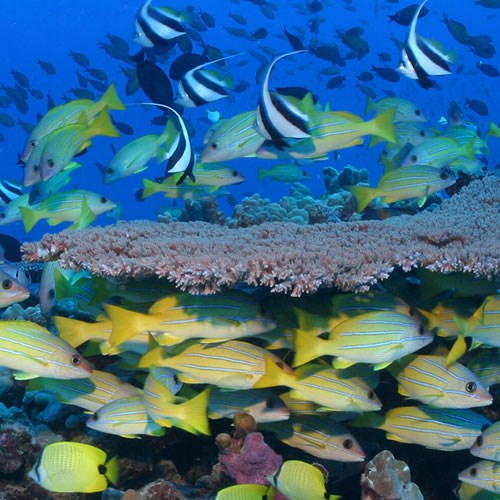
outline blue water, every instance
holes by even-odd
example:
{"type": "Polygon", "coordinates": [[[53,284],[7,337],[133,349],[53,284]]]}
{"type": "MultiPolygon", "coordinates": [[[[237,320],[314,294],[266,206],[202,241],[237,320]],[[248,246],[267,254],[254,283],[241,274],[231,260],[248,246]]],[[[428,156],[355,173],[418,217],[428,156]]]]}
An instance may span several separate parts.
{"type": "MultiPolygon", "coordinates": [[[[217,25],[201,34],[205,42],[222,50],[237,49],[244,52],[250,49],[261,51],[270,46],[279,54],[292,50],[282,35],[283,24],[294,34],[298,27],[305,30],[304,40],[306,44],[314,38],[323,43],[338,43],[343,57],[350,51],[336,37],[336,30],[362,26],[371,51],[364,58],[348,60],[339,70],[346,77],[345,88],[328,90],[325,85],[330,76],[319,77],[317,73],[331,64],[308,53],[280,62],[273,74],[271,87],[293,85],[305,86],[318,95],[322,104],[331,103],[331,108],[363,115],[366,98],[356,86],[358,73],[372,69],[372,65],[384,66],[376,54],[388,52],[393,60],[386,65],[394,68],[398,65],[400,52],[390,38],[404,41],[408,28],[388,21],[388,15],[411,3],[375,0],[345,2],[329,0],[318,14],[303,15],[293,6],[305,3],[274,0],[278,7],[273,21],[263,16],[258,5],[248,1],[213,0],[208,2],[174,2],[177,9],[190,5],[211,12],[217,25]],[[228,11],[244,15],[249,21],[245,28],[251,31],[264,27],[270,32],[266,39],[249,41],[229,36],[223,26],[240,26],[227,16],[228,11]],[[317,35],[309,32],[309,21],[316,15],[324,18],[317,35]]],[[[129,41],[131,54],[141,49],[133,40],[134,18],[143,1],[98,0],[82,2],[65,0],[24,0],[20,2],[5,2],[2,6],[2,28],[0,32],[0,82],[13,86],[10,68],[24,72],[29,77],[31,86],[52,95],[59,105],[68,89],[78,86],[74,72],[83,70],[67,55],[70,50],[86,53],[93,67],[104,69],[117,85],[118,93],[124,102],[131,103],[147,100],[141,91],[127,98],[124,90],[125,78],[119,70],[124,64],[109,57],[97,44],[108,32],[122,36],[129,41]],[[57,76],[48,76],[36,63],[37,59],[49,60],[57,69],[57,76]]],[[[440,117],[446,115],[449,102],[454,99],[463,107],[466,97],[484,100],[490,108],[490,117],[481,117],[465,107],[465,118],[478,124],[481,130],[486,130],[491,120],[498,120],[499,80],[484,75],[475,66],[481,59],[453,39],[442,20],[443,14],[465,23],[471,35],[489,34],[497,48],[500,36],[495,28],[499,23],[500,11],[476,6],[474,0],[429,0],[428,5],[431,12],[419,22],[419,33],[440,42],[447,48],[456,52],[459,60],[452,75],[435,78],[442,89],[423,90],[415,81],[402,77],[399,83],[390,83],[376,76],[369,84],[381,98],[388,91],[416,102],[428,116],[430,125],[436,125],[440,117]]],[[[106,164],[112,157],[111,145],[119,148],[134,137],[149,133],[159,133],[161,129],[148,123],[158,112],[132,105],[124,112],[114,112],[114,118],[134,126],[135,136],[116,139],[98,137],[87,154],[78,159],[84,166],[74,174],[72,185],[99,192],[122,205],[122,219],[155,218],[157,210],[163,206],[171,206],[175,203],[158,195],[137,203],[134,192],[142,186],[141,177],[155,178],[163,173],[163,167],[152,162],[149,170],[109,185],[104,185],[95,165],[96,161],[106,164]]],[[[197,132],[192,139],[195,150],[201,151],[203,135],[209,124],[204,120],[206,109],[219,110],[225,118],[256,107],[258,89],[254,74],[261,64],[248,53],[227,63],[235,81],[247,80],[249,84],[247,91],[196,109],[187,109],[184,115],[197,132]]],[[[312,163],[305,167],[314,178],[306,183],[318,197],[324,192],[321,169],[331,164],[339,169],[348,164],[369,169],[372,182],[376,182],[382,171],[378,158],[383,145],[370,150],[365,146],[340,150],[340,160],[312,163]]],[[[289,192],[289,186],[268,181],[256,182],[257,167],[268,168],[277,162],[243,158],[229,163],[246,178],[246,183],[228,188],[239,200],[246,194],[257,192],[276,200],[289,192]]],[[[23,171],[15,163],[28,135],[17,125],[11,129],[0,126],[4,139],[0,144],[0,174],[2,178],[21,180],[23,171]]],[[[38,239],[45,231],[57,231],[65,225],[51,228],[42,222],[26,235],[21,222],[1,229],[22,240],[38,239]]],[[[46,99],[39,101],[29,97],[30,109],[26,115],[19,114],[13,106],[3,111],[27,122],[36,123],[35,114],[46,112],[46,99]]],[[[498,163],[499,140],[491,139],[490,168],[498,163]]],[[[499,54],[485,61],[500,67],[499,54]]],[[[101,215],[96,223],[109,224],[110,219],[101,215]]],[[[232,208],[223,201],[222,206],[229,216],[232,208]]],[[[194,51],[200,53],[203,49],[194,42],[194,51]]],[[[167,73],[169,64],[161,66],[167,73]]],[[[160,0],[154,5],[165,5],[160,0]]]]}

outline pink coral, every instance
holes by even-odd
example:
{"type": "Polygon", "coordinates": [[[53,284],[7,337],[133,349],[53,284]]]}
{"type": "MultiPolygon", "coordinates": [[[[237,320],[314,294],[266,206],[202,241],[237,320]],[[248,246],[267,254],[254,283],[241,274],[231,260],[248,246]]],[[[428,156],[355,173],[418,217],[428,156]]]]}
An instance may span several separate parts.
{"type": "Polygon", "coordinates": [[[413,216],[402,216],[380,221],[369,221],[301,226],[289,223],[266,223],[254,227],[232,229],[202,222],[164,224],[148,221],[121,222],[114,225],[45,235],[40,242],[25,243],[22,248],[25,260],[58,260],[62,266],[76,270],[85,269],[96,275],[124,278],[153,276],[164,277],[191,293],[215,293],[223,287],[244,283],[269,287],[272,291],[288,293],[294,296],[314,292],[321,287],[336,287],[344,291],[363,291],[378,281],[386,279],[396,266],[406,270],[420,266],[439,272],[465,271],[489,278],[497,276],[500,270],[499,246],[500,226],[498,222],[500,194],[500,178],[488,177],[472,183],[432,212],[423,212],[413,216]]]}

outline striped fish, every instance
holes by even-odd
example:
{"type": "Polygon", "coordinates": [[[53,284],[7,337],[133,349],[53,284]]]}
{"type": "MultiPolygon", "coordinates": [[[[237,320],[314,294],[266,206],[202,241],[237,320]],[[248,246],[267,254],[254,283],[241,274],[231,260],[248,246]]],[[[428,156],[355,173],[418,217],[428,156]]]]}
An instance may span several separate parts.
{"type": "Polygon", "coordinates": [[[115,400],[125,398],[131,396],[137,396],[142,394],[142,390],[123,381],[113,374],[97,370],[93,370],[92,375],[86,379],[64,380],[59,380],[52,378],[39,377],[29,382],[27,390],[32,391],[40,390],[55,393],[57,400],[62,403],[75,405],[92,412],[95,412],[105,405],[115,400]]]}
{"type": "Polygon", "coordinates": [[[92,369],[89,363],[69,344],[38,324],[28,321],[2,321],[0,323],[0,366],[4,366],[24,373],[18,374],[18,378],[31,378],[35,376],[43,376],[62,379],[85,378],[91,375],[92,369]]]}
{"type": "Polygon", "coordinates": [[[232,80],[230,76],[222,77],[218,72],[204,70],[206,66],[240,55],[239,53],[232,55],[209,61],[194,68],[185,73],[179,81],[178,88],[178,96],[175,100],[176,103],[185,107],[197,107],[228,96],[229,95],[226,89],[232,85],[232,80]]]}
{"type": "Polygon", "coordinates": [[[456,363],[447,366],[445,356],[419,355],[413,357],[409,363],[403,366],[392,366],[388,369],[396,378],[399,384],[398,392],[402,395],[436,407],[447,408],[468,408],[484,406],[492,404],[492,397],[487,390],[475,375],[463,365],[456,363]]]}
{"type": "Polygon", "coordinates": [[[412,79],[416,79],[423,88],[429,88],[434,86],[428,76],[438,76],[450,74],[451,70],[448,63],[453,62],[453,57],[449,54],[444,53],[442,49],[434,42],[421,36],[416,33],[416,26],[420,12],[428,0],[424,0],[415,12],[411,23],[408,37],[402,51],[401,62],[398,70],[405,76],[412,79]]]}
{"type": "Polygon", "coordinates": [[[284,403],[276,393],[269,389],[250,389],[238,391],[224,391],[213,389],[211,392],[208,406],[209,416],[211,419],[232,418],[238,413],[244,412],[252,415],[256,423],[281,421],[289,418],[290,413],[284,403]]]}
{"type": "Polygon", "coordinates": [[[317,364],[311,364],[297,370],[292,374],[283,375],[279,385],[285,385],[291,388],[289,395],[292,399],[308,400],[321,406],[324,411],[347,411],[358,412],[379,410],[382,404],[373,390],[372,385],[358,376],[349,376],[343,371],[317,364]]]}
{"type": "Polygon", "coordinates": [[[153,7],[150,5],[152,0],[147,0],[136,15],[134,41],[146,48],[152,48],[156,46],[168,45],[172,39],[183,35],[187,33],[180,22],[184,19],[172,9],[164,7],[163,8],[153,7]]]}
{"type": "Polygon", "coordinates": [[[361,212],[376,198],[379,197],[383,203],[391,203],[403,200],[416,199],[417,206],[422,207],[427,199],[428,196],[444,189],[456,183],[457,175],[448,168],[437,168],[433,166],[421,165],[410,165],[392,170],[382,176],[376,187],[353,186],[349,189],[356,199],[357,203],[357,210],[361,212]]]}
{"type": "Polygon", "coordinates": [[[200,393],[193,398],[180,403],[176,402],[175,392],[179,390],[180,385],[175,380],[173,372],[169,369],[153,367],[145,381],[143,398],[146,411],[155,423],[164,427],[170,427],[174,426],[194,434],[201,434],[210,435],[210,430],[207,415],[207,407],[210,391],[206,390],[200,393]]]}
{"type": "Polygon", "coordinates": [[[288,100],[286,100],[278,94],[271,93],[268,88],[270,76],[275,64],[280,60],[291,55],[305,52],[305,49],[293,52],[285,53],[273,60],[268,69],[261,89],[259,102],[256,114],[256,127],[258,132],[267,139],[273,142],[277,147],[282,148],[288,146],[284,138],[306,138],[311,137],[307,126],[308,116],[300,110],[288,100]]]}
{"type": "Polygon", "coordinates": [[[229,341],[217,344],[208,344],[192,343],[180,353],[173,356],[167,355],[162,347],[154,348],[142,357],[137,368],[156,366],[169,367],[177,371],[179,380],[185,383],[208,383],[222,388],[233,389],[249,389],[254,387],[262,378],[264,387],[279,385],[274,372],[268,376],[266,372],[266,360],[276,366],[277,364],[284,365],[279,359],[264,349],[244,341],[229,340],[229,341]]]}
{"type": "Polygon", "coordinates": [[[255,156],[255,153],[265,140],[265,139],[255,128],[256,115],[255,111],[248,111],[237,115],[231,118],[221,120],[208,129],[203,140],[205,147],[200,157],[201,162],[210,162],[225,161],[241,157],[255,156]]]}
{"type": "Polygon", "coordinates": [[[23,187],[17,181],[0,180],[0,207],[4,207],[8,205],[12,200],[14,200],[23,194],[23,187]]]}
{"type": "Polygon", "coordinates": [[[477,439],[470,451],[474,456],[488,460],[492,460],[500,463],[500,422],[499,420],[483,431],[481,435],[477,439]]]}
{"type": "Polygon", "coordinates": [[[500,494],[500,464],[496,462],[487,460],[483,460],[472,465],[458,474],[458,479],[463,482],[473,485],[485,490],[498,494],[500,494]]]}
{"type": "Polygon", "coordinates": [[[288,445],[302,450],[318,458],[343,462],[362,462],[365,458],[365,453],[355,438],[346,428],[329,417],[314,415],[304,415],[302,416],[293,416],[289,421],[269,424],[262,426],[262,428],[275,433],[278,439],[288,445]]]}
{"type": "Polygon", "coordinates": [[[217,340],[254,335],[273,329],[276,325],[274,321],[263,316],[260,312],[260,304],[249,295],[243,292],[232,291],[227,293],[210,296],[194,296],[187,293],[179,293],[170,295],[155,302],[149,309],[147,314],[132,311],[109,304],[104,305],[105,310],[113,324],[112,333],[109,339],[111,345],[118,346],[127,339],[147,331],[153,332],[156,341],[161,345],[172,345],[187,339],[200,337],[217,340]]]}
{"type": "Polygon", "coordinates": [[[24,301],[30,297],[30,292],[28,286],[11,275],[12,271],[7,269],[1,269],[7,266],[0,266],[0,308],[4,308],[12,304],[24,301]]]}
{"type": "Polygon", "coordinates": [[[411,406],[391,409],[384,415],[373,413],[366,413],[357,417],[350,424],[354,426],[377,428],[385,430],[387,439],[405,443],[411,443],[420,445],[430,449],[449,451],[465,450],[471,448],[477,438],[485,428],[492,423],[486,418],[470,409],[444,409],[427,406],[411,406]]]}
{"type": "Polygon", "coordinates": [[[369,363],[374,364],[376,369],[384,368],[392,362],[420,349],[433,341],[433,335],[422,324],[419,319],[396,311],[376,311],[363,314],[344,321],[331,330],[329,338],[325,340],[297,329],[295,339],[295,349],[294,366],[299,366],[324,355],[338,356],[333,363],[336,368],[346,367],[356,363],[369,363]]]}
{"type": "Polygon", "coordinates": [[[144,435],[161,436],[165,434],[165,430],[151,419],[147,414],[142,396],[133,396],[115,400],[103,406],[88,419],[86,423],[87,427],[105,433],[113,434],[128,438],[134,438],[140,435],[144,435]]]}
{"type": "Polygon", "coordinates": [[[0,226],[7,225],[22,220],[22,216],[20,211],[20,207],[24,207],[30,205],[29,198],[29,194],[25,193],[11,201],[11,202],[0,211],[0,226]]]}

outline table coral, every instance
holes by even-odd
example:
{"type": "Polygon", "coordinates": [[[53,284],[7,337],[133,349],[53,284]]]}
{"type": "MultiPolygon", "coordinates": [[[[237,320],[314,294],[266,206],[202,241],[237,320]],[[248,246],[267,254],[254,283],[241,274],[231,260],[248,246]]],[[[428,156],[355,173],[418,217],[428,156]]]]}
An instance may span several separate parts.
{"type": "Polygon", "coordinates": [[[433,211],[425,211],[413,216],[401,216],[379,221],[343,222],[302,226],[288,223],[265,223],[254,227],[234,229],[200,222],[166,224],[148,221],[129,221],[107,226],[45,235],[41,241],[23,244],[24,259],[31,261],[59,261],[62,267],[77,270],[85,269],[96,275],[122,278],[131,277],[139,278],[152,276],[165,277],[190,293],[215,293],[223,287],[244,283],[254,286],[265,286],[276,292],[290,293],[293,297],[315,292],[321,287],[335,287],[343,291],[364,291],[377,282],[386,279],[397,266],[405,270],[420,267],[442,272],[463,271],[487,278],[495,278],[500,272],[500,226],[499,222],[500,179],[492,176],[473,182],[433,211]]]}

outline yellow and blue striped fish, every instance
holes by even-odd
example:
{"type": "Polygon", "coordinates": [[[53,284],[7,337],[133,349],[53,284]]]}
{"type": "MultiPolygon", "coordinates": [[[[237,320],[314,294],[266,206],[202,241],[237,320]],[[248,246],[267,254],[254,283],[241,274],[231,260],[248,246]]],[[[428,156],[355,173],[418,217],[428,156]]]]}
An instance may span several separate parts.
{"type": "Polygon", "coordinates": [[[277,363],[281,366],[285,365],[280,359],[264,349],[252,344],[241,341],[232,340],[215,344],[202,344],[198,342],[192,343],[181,352],[173,356],[167,354],[162,347],[152,349],[141,358],[138,368],[156,366],[169,367],[177,371],[179,380],[186,383],[208,383],[222,388],[233,389],[248,389],[253,387],[262,380],[263,387],[279,385],[277,380],[281,373],[280,371],[277,376],[275,371],[268,375],[266,371],[266,360],[278,370],[277,363]]]}
{"type": "Polygon", "coordinates": [[[395,311],[375,311],[356,316],[341,323],[331,330],[328,340],[324,340],[299,330],[296,331],[294,366],[299,366],[324,355],[336,356],[334,363],[335,368],[346,367],[356,363],[369,363],[374,364],[376,369],[380,369],[408,354],[418,350],[433,341],[433,335],[423,325],[418,318],[395,311]]]}
{"type": "Polygon", "coordinates": [[[472,465],[458,474],[458,479],[463,482],[473,485],[496,494],[500,494],[500,463],[487,460],[483,460],[472,465]]]}
{"type": "Polygon", "coordinates": [[[90,376],[92,372],[92,367],[72,346],[49,331],[36,323],[28,321],[8,321],[0,320],[0,365],[18,371],[17,378],[30,378],[41,376],[64,379],[85,378],[90,376]]]}
{"type": "Polygon", "coordinates": [[[289,421],[269,423],[261,427],[264,429],[273,432],[280,441],[292,447],[300,449],[318,458],[343,462],[362,462],[365,458],[365,454],[354,436],[345,427],[329,417],[317,415],[307,415],[297,416],[293,415],[289,421]]]}
{"type": "Polygon", "coordinates": [[[483,432],[477,439],[470,451],[474,456],[488,460],[492,460],[500,463],[500,421],[497,421],[487,428],[483,432]]]}
{"type": "Polygon", "coordinates": [[[350,424],[354,426],[376,428],[385,430],[387,439],[405,443],[417,444],[430,449],[445,451],[457,451],[471,448],[477,438],[485,428],[491,424],[487,418],[469,409],[446,409],[423,406],[400,407],[391,409],[384,415],[372,413],[366,413],[357,417],[350,424]]]}
{"type": "Polygon", "coordinates": [[[113,434],[128,438],[134,438],[140,435],[144,435],[161,436],[165,434],[165,430],[151,419],[146,411],[142,396],[133,396],[113,401],[102,407],[89,418],[86,423],[87,427],[105,433],[113,434]]]}
{"type": "Polygon", "coordinates": [[[115,400],[142,394],[142,390],[134,386],[123,381],[113,374],[97,370],[93,370],[92,375],[86,379],[64,380],[59,380],[51,378],[40,377],[30,381],[27,390],[32,391],[42,390],[55,393],[57,400],[62,403],[75,405],[92,412],[95,412],[105,405],[115,400]]]}
{"type": "Polygon", "coordinates": [[[395,377],[399,384],[398,392],[402,395],[436,407],[447,408],[468,408],[484,406],[492,404],[492,397],[476,376],[464,366],[458,363],[447,365],[445,356],[417,355],[398,366],[393,365],[388,369],[395,377]]]}
{"type": "Polygon", "coordinates": [[[163,427],[178,427],[188,432],[195,434],[201,434],[210,435],[210,429],[207,416],[207,408],[210,391],[206,390],[198,394],[190,400],[178,403],[174,393],[178,390],[178,385],[175,381],[172,370],[161,368],[152,368],[145,382],[143,398],[145,409],[149,416],[159,425],[163,427]]]}

